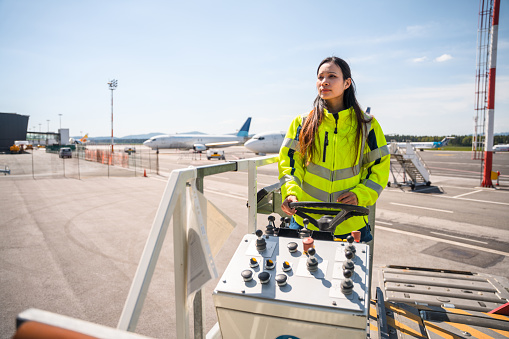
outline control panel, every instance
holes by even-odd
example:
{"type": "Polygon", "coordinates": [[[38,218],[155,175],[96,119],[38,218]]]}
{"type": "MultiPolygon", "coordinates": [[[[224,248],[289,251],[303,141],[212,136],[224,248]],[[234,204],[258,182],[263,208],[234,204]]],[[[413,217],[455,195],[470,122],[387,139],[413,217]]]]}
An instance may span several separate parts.
{"type": "MultiPolygon", "coordinates": [[[[226,322],[225,310],[254,313],[268,322],[275,317],[281,317],[298,322],[299,326],[295,324],[281,332],[287,334],[305,323],[311,328],[318,324],[348,329],[357,329],[364,333],[359,336],[365,336],[365,331],[368,313],[369,269],[369,246],[354,242],[354,238],[350,235],[347,241],[334,241],[316,240],[311,237],[311,232],[293,232],[294,237],[279,236],[269,229],[264,235],[260,229],[254,234],[245,235],[214,291],[214,300],[223,337],[225,337],[222,320],[226,322]]],[[[249,319],[247,324],[243,324],[239,330],[248,328],[256,332],[259,321],[249,324],[249,319]]],[[[239,314],[229,314],[230,326],[234,326],[237,321],[242,318],[239,314]]],[[[291,230],[287,229],[286,234],[292,234],[291,230]]],[[[303,333],[302,327],[298,332],[303,333]]]]}

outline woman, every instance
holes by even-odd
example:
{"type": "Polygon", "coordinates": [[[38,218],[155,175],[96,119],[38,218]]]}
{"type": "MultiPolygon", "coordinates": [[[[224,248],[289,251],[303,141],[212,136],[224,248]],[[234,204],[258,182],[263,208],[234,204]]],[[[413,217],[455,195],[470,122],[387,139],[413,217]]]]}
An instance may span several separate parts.
{"type": "MultiPolygon", "coordinates": [[[[296,210],[289,207],[289,202],[306,201],[336,202],[354,205],[369,206],[374,204],[389,180],[390,158],[386,141],[379,123],[372,117],[362,111],[356,99],[354,84],[348,64],[342,59],[335,57],[328,57],[321,62],[317,71],[317,85],[318,94],[314,102],[314,108],[310,113],[297,116],[290,125],[279,154],[279,177],[283,201],[282,208],[285,213],[293,216],[290,228],[299,228],[303,226],[303,219],[295,214],[296,210]]],[[[334,232],[336,236],[346,235],[355,230],[361,230],[361,241],[371,241],[371,235],[364,217],[356,216],[348,219],[339,225],[334,232]]],[[[316,214],[308,214],[317,220],[321,217],[316,214]]],[[[308,228],[317,230],[315,226],[309,223],[308,228]]]]}

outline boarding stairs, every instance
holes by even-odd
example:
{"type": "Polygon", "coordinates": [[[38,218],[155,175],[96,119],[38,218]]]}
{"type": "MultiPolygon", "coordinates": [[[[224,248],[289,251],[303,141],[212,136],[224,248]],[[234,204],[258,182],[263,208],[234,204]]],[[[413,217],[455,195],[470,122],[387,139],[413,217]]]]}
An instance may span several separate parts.
{"type": "MultiPolygon", "coordinates": [[[[390,168],[393,179],[392,185],[393,184],[399,187],[404,186],[410,186],[412,190],[419,185],[424,185],[428,186],[431,184],[430,179],[430,171],[423,160],[409,141],[406,143],[405,147],[399,147],[395,141],[392,141],[389,147],[391,158],[391,168],[390,168]]],[[[390,186],[391,182],[387,184],[390,186]]]]}

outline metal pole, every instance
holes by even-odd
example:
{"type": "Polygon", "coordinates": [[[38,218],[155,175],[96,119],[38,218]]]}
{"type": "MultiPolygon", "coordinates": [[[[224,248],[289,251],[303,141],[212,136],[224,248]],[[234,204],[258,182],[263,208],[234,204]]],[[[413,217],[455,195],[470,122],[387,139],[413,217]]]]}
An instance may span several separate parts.
{"type": "Polygon", "coordinates": [[[485,133],[485,152],[484,163],[483,180],[481,184],[482,187],[493,187],[491,177],[493,152],[494,130],[494,117],[495,95],[496,62],[497,54],[498,32],[499,13],[500,5],[500,0],[494,0],[492,24],[490,38],[490,56],[489,63],[490,67],[489,76],[488,99],[487,105],[488,113],[486,117],[485,133]]]}
{"type": "Polygon", "coordinates": [[[114,144],[113,127],[113,89],[111,89],[111,153],[115,152],[114,151],[113,144],[114,144]]]}

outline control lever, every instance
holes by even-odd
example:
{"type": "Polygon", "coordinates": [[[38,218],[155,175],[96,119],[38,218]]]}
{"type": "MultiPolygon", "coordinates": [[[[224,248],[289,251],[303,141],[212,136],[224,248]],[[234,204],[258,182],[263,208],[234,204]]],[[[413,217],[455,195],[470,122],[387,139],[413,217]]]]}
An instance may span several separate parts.
{"type": "Polygon", "coordinates": [[[354,273],[350,270],[346,269],[343,271],[343,275],[345,278],[341,283],[341,290],[343,294],[348,295],[352,293],[353,291],[353,282],[351,278],[353,274],[354,273]]]}
{"type": "Polygon", "coordinates": [[[310,237],[311,233],[311,232],[307,227],[309,223],[309,219],[305,218],[303,219],[304,227],[299,231],[299,235],[301,238],[305,238],[310,237]]]}
{"type": "Polygon", "coordinates": [[[346,259],[347,259],[343,264],[343,266],[342,266],[344,270],[351,270],[353,273],[354,269],[354,264],[352,260],[354,258],[354,254],[350,251],[346,251],[345,254],[346,259]]]}
{"type": "Polygon", "coordinates": [[[318,270],[318,262],[316,258],[315,257],[316,251],[314,248],[310,248],[307,253],[308,253],[309,256],[306,263],[308,271],[310,272],[314,272],[318,270]]]}
{"type": "Polygon", "coordinates": [[[354,238],[352,235],[348,235],[346,239],[348,243],[348,244],[345,248],[345,254],[348,250],[349,251],[353,253],[353,258],[351,259],[355,258],[356,252],[356,248],[353,244],[354,240],[354,238]]]}
{"type": "Polygon", "coordinates": [[[271,215],[267,217],[269,218],[268,219],[269,223],[266,227],[265,234],[270,235],[274,235],[275,225],[275,217],[271,215]]]}
{"type": "Polygon", "coordinates": [[[263,235],[263,231],[259,230],[256,230],[255,235],[258,237],[256,241],[256,250],[257,248],[258,252],[262,252],[265,251],[266,247],[266,242],[264,238],[262,237],[263,235]]]}

